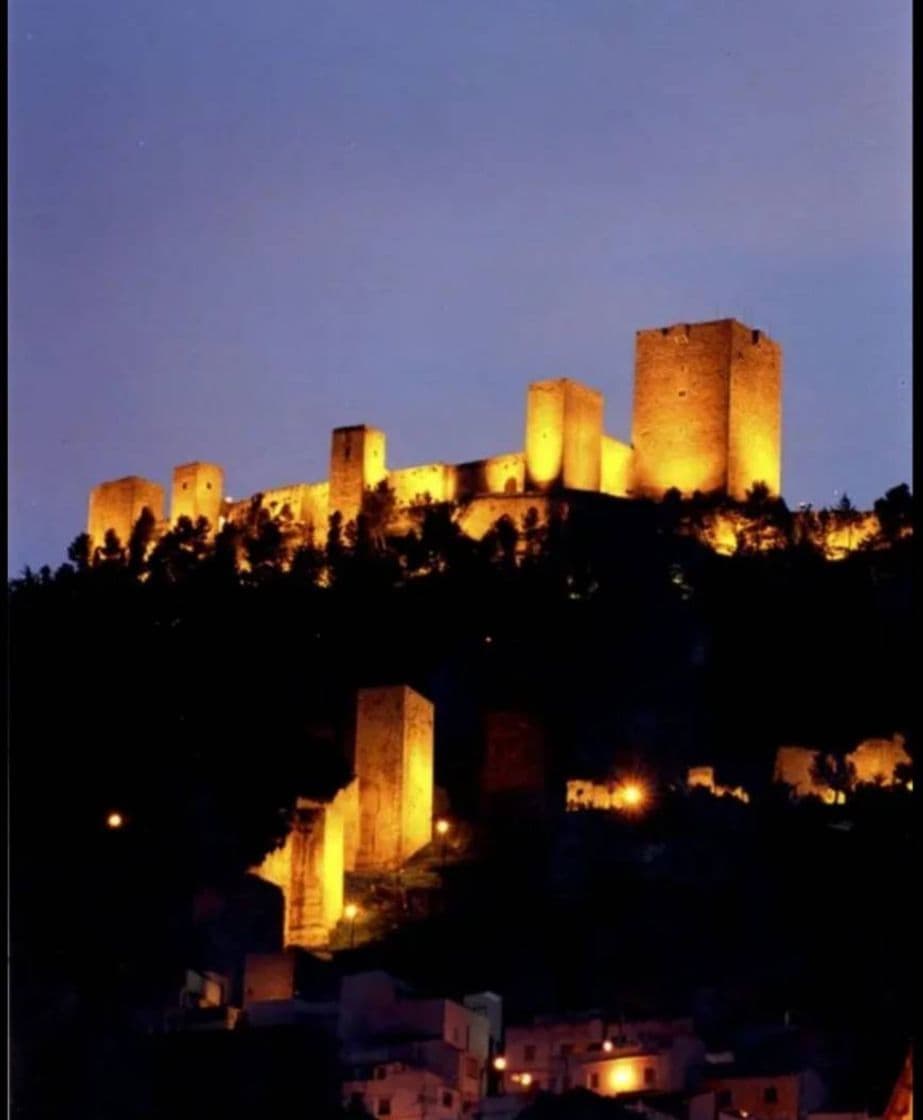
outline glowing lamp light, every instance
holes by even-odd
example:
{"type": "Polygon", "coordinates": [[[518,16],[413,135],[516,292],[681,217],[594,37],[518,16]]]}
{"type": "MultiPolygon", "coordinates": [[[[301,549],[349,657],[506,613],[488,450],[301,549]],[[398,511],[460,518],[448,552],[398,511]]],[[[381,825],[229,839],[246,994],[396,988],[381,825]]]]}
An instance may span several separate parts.
{"type": "Polygon", "coordinates": [[[505,1057],[501,1055],[495,1058],[493,1064],[494,1069],[503,1072],[507,1067],[507,1062],[505,1057]]]}
{"type": "Polygon", "coordinates": [[[450,825],[448,821],[444,819],[441,819],[437,821],[435,826],[437,834],[441,837],[445,837],[449,831],[450,825]]]}
{"type": "Polygon", "coordinates": [[[524,1087],[528,1088],[532,1083],[532,1078],[531,1074],[527,1073],[523,1073],[520,1078],[520,1082],[524,1087]]]}
{"type": "Polygon", "coordinates": [[[624,785],[622,789],[622,797],[624,805],[630,809],[638,809],[644,804],[646,797],[644,789],[638,782],[629,782],[624,785]]]}
{"type": "Polygon", "coordinates": [[[121,813],[114,811],[108,814],[106,820],[107,827],[111,830],[116,830],[121,828],[124,824],[124,818],[121,813]]]}
{"type": "Polygon", "coordinates": [[[614,1088],[619,1089],[625,1089],[632,1083],[632,1075],[630,1067],[626,1065],[619,1065],[613,1071],[611,1077],[611,1082],[614,1088]]]}
{"type": "Polygon", "coordinates": [[[609,1039],[605,1039],[602,1045],[602,1049],[607,1053],[612,1052],[614,1047],[612,1041],[609,1039]]]}
{"type": "Polygon", "coordinates": [[[344,915],[348,921],[354,921],[358,915],[359,911],[358,906],[353,903],[348,903],[344,909],[344,915]]]}

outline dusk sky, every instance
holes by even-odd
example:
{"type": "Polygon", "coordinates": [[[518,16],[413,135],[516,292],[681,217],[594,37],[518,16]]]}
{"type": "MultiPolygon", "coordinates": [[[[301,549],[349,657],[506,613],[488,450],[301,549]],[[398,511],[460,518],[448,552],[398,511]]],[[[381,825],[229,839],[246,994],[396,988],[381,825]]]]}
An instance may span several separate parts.
{"type": "Polygon", "coordinates": [[[844,490],[861,506],[911,475],[911,6],[909,0],[246,0],[11,0],[9,25],[9,359],[10,571],[63,562],[68,543],[85,527],[88,491],[100,481],[137,473],[168,485],[172,466],[198,458],[221,463],[231,496],[326,476],[331,428],[365,422],[387,431],[389,465],[468,460],[522,448],[527,382],[568,375],[605,392],[607,432],[628,441],[635,330],[731,315],[768,332],[784,348],[783,491],[789,503],[831,504],[844,490]]]}

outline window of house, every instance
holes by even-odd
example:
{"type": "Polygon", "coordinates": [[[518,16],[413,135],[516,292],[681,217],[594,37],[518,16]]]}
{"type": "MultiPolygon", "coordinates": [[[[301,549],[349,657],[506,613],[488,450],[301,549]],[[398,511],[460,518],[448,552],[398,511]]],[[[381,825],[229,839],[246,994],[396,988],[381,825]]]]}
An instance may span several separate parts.
{"type": "Polygon", "coordinates": [[[728,1089],[720,1089],[717,1094],[717,1103],[719,1107],[724,1108],[731,1107],[732,1103],[732,1092],[728,1089]]]}
{"type": "Polygon", "coordinates": [[[589,1089],[595,1090],[599,1088],[599,1073],[591,1073],[589,1077],[589,1089]]]}
{"type": "Polygon", "coordinates": [[[391,1115],[391,1098],[381,1098],[378,1102],[376,1113],[379,1116],[387,1116],[391,1115]]]}
{"type": "Polygon", "coordinates": [[[526,1045],[524,1048],[524,1061],[531,1062],[535,1059],[535,1045],[526,1045]]]}
{"type": "Polygon", "coordinates": [[[453,1104],[453,1095],[451,1091],[444,1091],[442,1095],[442,1101],[443,1107],[447,1108],[451,1108],[453,1104]]]}
{"type": "Polygon", "coordinates": [[[763,1097],[764,1103],[769,1104],[774,1104],[778,1102],[778,1094],[776,1086],[769,1086],[764,1090],[763,1097]]]}
{"type": "Polygon", "coordinates": [[[654,1067],[646,1067],[644,1070],[644,1083],[646,1086],[650,1086],[654,1084],[656,1079],[656,1073],[654,1067]]]}

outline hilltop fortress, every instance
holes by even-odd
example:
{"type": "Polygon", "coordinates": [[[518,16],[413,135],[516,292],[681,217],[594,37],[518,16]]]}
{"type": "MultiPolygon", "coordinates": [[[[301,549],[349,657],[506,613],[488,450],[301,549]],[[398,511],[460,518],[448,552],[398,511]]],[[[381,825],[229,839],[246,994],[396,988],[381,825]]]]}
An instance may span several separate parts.
{"type": "Polygon", "coordinates": [[[683,494],[717,492],[741,500],[756,482],[779,495],[781,470],[781,347],[764,333],[729,319],[638,331],[636,335],[631,443],[622,442],[603,431],[603,393],[568,378],[532,382],[528,387],[523,449],[461,464],[435,463],[389,470],[385,432],[363,424],[333,430],[327,480],[290,484],[235,501],[225,495],[222,467],[199,461],[174,468],[168,518],[161,484],[135,476],[102,483],[91,491],[87,529],[93,546],[100,546],[111,529],[124,546],[144,508],[150,511],[162,532],[182,517],[207,519],[214,532],[228,522],[242,524],[256,503],[274,517],[283,517],[309,541],[322,544],[331,516],[339,512],[345,524],[357,518],[366,494],[385,482],[393,493],[397,517],[432,503],[457,502],[462,530],[479,538],[504,514],[517,519],[531,506],[542,512],[550,498],[570,492],[593,492],[620,498],[661,496],[674,487],[683,494]]]}

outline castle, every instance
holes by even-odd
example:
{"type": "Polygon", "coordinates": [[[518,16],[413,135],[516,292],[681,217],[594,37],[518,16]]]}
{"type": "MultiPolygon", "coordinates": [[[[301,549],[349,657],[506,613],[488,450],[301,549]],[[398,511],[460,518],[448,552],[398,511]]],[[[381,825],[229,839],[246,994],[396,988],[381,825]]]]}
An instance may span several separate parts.
{"type": "Polygon", "coordinates": [[[124,546],[143,510],[150,510],[161,532],[182,517],[207,519],[214,533],[227,522],[241,525],[257,505],[272,517],[284,517],[307,541],[322,544],[331,516],[339,512],[345,524],[357,518],[366,494],[384,482],[392,490],[398,516],[430,503],[457,502],[461,529],[478,539],[504,514],[518,519],[529,508],[546,509],[549,498],[575,490],[619,497],[659,497],[674,487],[684,494],[718,492],[741,500],[756,482],[778,495],[781,481],[781,348],[764,333],[729,319],[638,331],[636,335],[631,444],[622,442],[603,431],[604,398],[599,391],[567,378],[533,382],[528,386],[524,449],[462,464],[435,463],[395,469],[387,467],[386,433],[365,424],[338,428],[332,432],[329,473],[326,481],[298,483],[261,492],[250,499],[234,501],[225,495],[223,470],[215,464],[193,462],[174,468],[168,519],[163,486],[135,476],[102,483],[91,491],[87,529],[93,547],[101,546],[110,529],[124,546]]]}

